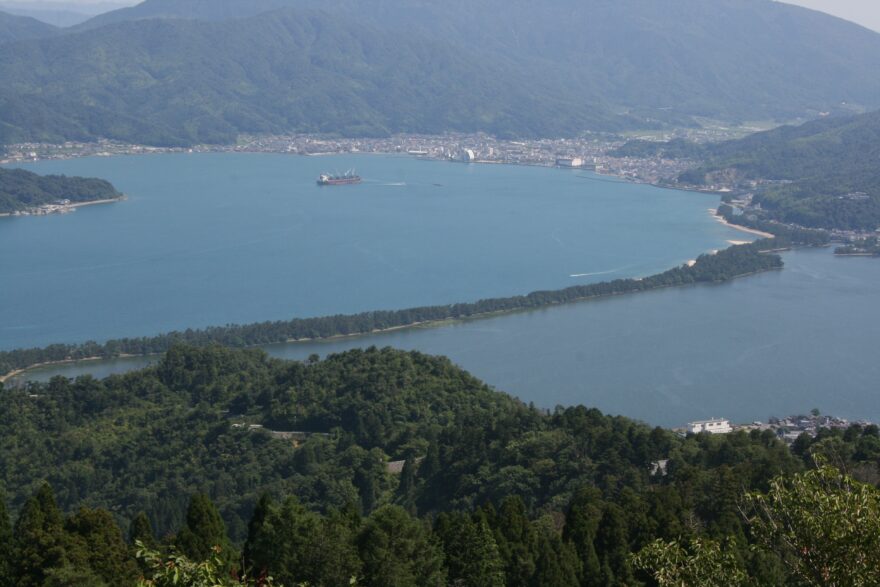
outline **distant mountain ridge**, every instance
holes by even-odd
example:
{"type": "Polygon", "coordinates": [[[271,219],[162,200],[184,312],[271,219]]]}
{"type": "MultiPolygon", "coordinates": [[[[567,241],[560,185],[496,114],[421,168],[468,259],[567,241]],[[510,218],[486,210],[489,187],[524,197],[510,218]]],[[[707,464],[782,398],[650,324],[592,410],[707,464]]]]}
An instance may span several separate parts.
{"type": "Polygon", "coordinates": [[[47,37],[55,34],[58,29],[53,26],[30,17],[15,15],[0,11],[0,44],[10,42],[26,40],[47,37]]]}
{"type": "Polygon", "coordinates": [[[100,15],[58,37],[0,51],[0,74],[22,82],[0,90],[0,140],[107,137],[155,144],[230,141],[240,132],[315,132],[362,135],[402,132],[484,131],[505,136],[571,136],[587,130],[612,130],[694,124],[694,115],[734,121],[807,117],[861,107],[880,107],[880,34],[824,14],[768,0],[550,0],[540,4],[523,0],[319,0],[148,0],[139,5],[100,15]]]}

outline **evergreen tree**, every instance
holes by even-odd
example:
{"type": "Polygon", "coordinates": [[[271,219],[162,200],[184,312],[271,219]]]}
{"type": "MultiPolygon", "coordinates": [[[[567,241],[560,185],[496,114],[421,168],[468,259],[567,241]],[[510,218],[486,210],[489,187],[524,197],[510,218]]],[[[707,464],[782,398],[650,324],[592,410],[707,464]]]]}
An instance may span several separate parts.
{"type": "Polygon", "coordinates": [[[83,508],[76,514],[67,519],[64,526],[67,533],[67,550],[69,563],[72,568],[80,570],[87,575],[93,575],[102,579],[109,585],[123,585],[133,583],[137,576],[137,567],[120,529],[110,513],[105,510],[93,510],[83,508]]]}
{"type": "Polygon", "coordinates": [[[344,585],[360,573],[360,563],[357,556],[352,519],[348,514],[333,512],[326,518],[306,509],[293,497],[289,497],[279,508],[264,500],[255,513],[256,523],[252,524],[246,547],[253,575],[260,576],[268,571],[280,584],[291,585],[305,583],[312,585],[344,585]]]}
{"type": "Polygon", "coordinates": [[[416,509],[414,504],[415,498],[416,470],[417,468],[415,459],[410,454],[405,461],[401,473],[399,483],[396,494],[397,502],[411,514],[416,515],[416,509]]]}
{"type": "Polygon", "coordinates": [[[625,514],[621,508],[614,504],[606,504],[597,531],[595,543],[595,549],[601,563],[601,585],[628,585],[633,583],[632,574],[629,559],[630,551],[628,541],[628,534],[625,514]]]}
{"type": "Polygon", "coordinates": [[[65,540],[61,513],[57,506],[51,487],[47,484],[43,484],[32,497],[27,500],[16,522],[13,533],[14,537],[14,570],[17,587],[40,587],[44,582],[51,569],[64,567],[66,556],[64,545],[65,540]]]}
{"type": "Polygon", "coordinates": [[[437,518],[436,533],[443,545],[450,583],[464,587],[504,587],[504,567],[494,536],[482,516],[477,516],[475,520],[463,512],[453,514],[442,514],[437,518]]]}
{"type": "Polygon", "coordinates": [[[149,519],[145,512],[141,511],[135,517],[132,521],[129,530],[129,542],[133,545],[138,541],[143,544],[146,548],[153,549],[158,545],[149,519]]]}
{"type": "Polygon", "coordinates": [[[262,494],[256,504],[252,515],[248,525],[248,535],[243,550],[242,555],[244,568],[252,572],[256,571],[259,572],[263,570],[255,566],[255,545],[262,540],[262,535],[264,531],[264,526],[273,506],[271,498],[266,494],[262,494]]]}
{"type": "Polygon", "coordinates": [[[520,496],[511,496],[503,500],[496,516],[494,532],[505,569],[505,584],[509,587],[524,587],[528,585],[535,570],[535,557],[536,538],[533,528],[529,521],[525,505],[520,496]]]}
{"type": "Polygon", "coordinates": [[[200,561],[207,560],[212,554],[215,547],[220,547],[224,559],[228,561],[231,549],[226,532],[225,525],[217,509],[206,494],[196,494],[191,498],[186,517],[186,526],[177,534],[176,545],[181,552],[192,560],[200,561]]]}
{"type": "Polygon", "coordinates": [[[363,566],[363,584],[367,587],[441,587],[446,585],[446,570],[443,564],[443,552],[431,534],[430,530],[400,507],[386,506],[377,510],[365,521],[358,539],[359,550],[363,566]]]}
{"type": "Polygon", "coordinates": [[[596,552],[594,543],[602,515],[601,504],[601,494],[597,489],[590,487],[584,487],[575,493],[567,512],[563,534],[563,538],[573,546],[581,563],[581,568],[579,576],[580,585],[585,587],[597,585],[600,578],[601,563],[596,552]]]}
{"type": "MultiPolygon", "coordinates": [[[[13,587],[13,550],[14,546],[11,522],[8,513],[5,493],[0,489],[0,587],[13,587]]],[[[0,392],[2,392],[2,387],[0,387],[0,392]]]]}
{"type": "Polygon", "coordinates": [[[537,522],[538,527],[537,554],[535,568],[531,581],[532,587],[566,587],[578,585],[578,578],[581,570],[576,551],[572,545],[563,541],[558,533],[547,523],[537,522]]]}

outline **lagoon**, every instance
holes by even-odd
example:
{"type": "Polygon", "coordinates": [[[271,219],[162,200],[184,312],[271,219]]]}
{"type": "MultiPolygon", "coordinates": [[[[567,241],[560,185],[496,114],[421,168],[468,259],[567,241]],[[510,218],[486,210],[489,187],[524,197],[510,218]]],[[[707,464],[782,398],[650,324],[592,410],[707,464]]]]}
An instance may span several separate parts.
{"type": "Polygon", "coordinates": [[[320,157],[219,153],[150,155],[37,162],[23,166],[34,172],[92,176],[108,179],[129,196],[125,202],[84,208],[65,216],[0,218],[0,349],[154,334],[178,329],[468,301],[658,272],[744,236],[710,218],[707,209],[717,205],[716,197],[623,182],[582,171],[495,165],[463,165],[402,157],[357,155],[320,157]],[[319,187],[314,183],[318,173],[355,167],[366,182],[355,186],[319,187]]]}

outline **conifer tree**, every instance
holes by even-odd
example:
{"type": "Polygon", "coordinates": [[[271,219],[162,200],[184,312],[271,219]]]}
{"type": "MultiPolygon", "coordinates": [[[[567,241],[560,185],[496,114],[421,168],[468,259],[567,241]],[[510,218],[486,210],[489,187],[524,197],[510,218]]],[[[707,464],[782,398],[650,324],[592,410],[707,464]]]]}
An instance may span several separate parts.
{"type": "Polygon", "coordinates": [[[132,521],[129,530],[129,542],[133,545],[137,542],[143,544],[146,548],[153,549],[158,545],[154,534],[153,529],[148,517],[145,512],[141,511],[135,517],[132,521]]]}
{"type": "Polygon", "coordinates": [[[11,587],[14,585],[13,578],[13,535],[11,523],[8,513],[5,493],[0,489],[0,587],[11,587]]]}
{"type": "Polygon", "coordinates": [[[375,511],[364,523],[358,541],[361,559],[363,563],[363,584],[368,587],[442,587],[446,585],[446,570],[443,563],[443,552],[427,527],[398,506],[385,506],[375,511]]]}
{"type": "Polygon", "coordinates": [[[255,571],[259,573],[262,569],[258,568],[255,559],[257,552],[256,547],[263,540],[264,528],[267,519],[271,512],[273,505],[271,498],[266,494],[262,494],[256,504],[252,515],[248,525],[248,535],[242,553],[244,568],[249,569],[252,573],[255,571]]]}
{"type": "Polygon", "coordinates": [[[410,454],[405,461],[401,473],[399,483],[397,490],[397,502],[409,512],[414,515],[416,514],[416,509],[414,504],[415,500],[416,469],[416,463],[414,458],[410,454]]]}
{"type": "Polygon", "coordinates": [[[587,586],[598,584],[601,569],[601,565],[595,549],[594,543],[602,515],[601,504],[601,494],[597,489],[590,487],[585,487],[577,491],[570,504],[566,517],[563,538],[573,546],[581,563],[581,568],[579,576],[580,585],[587,586]]]}
{"type": "Polygon", "coordinates": [[[463,513],[442,514],[437,518],[436,533],[443,544],[450,583],[464,587],[504,587],[504,564],[499,553],[497,544],[484,519],[479,515],[475,520],[463,513]]]}
{"type": "Polygon", "coordinates": [[[573,546],[569,543],[565,543],[554,529],[537,522],[539,528],[537,546],[537,554],[534,573],[531,580],[532,587],[564,587],[578,585],[578,578],[580,571],[580,564],[573,546]]]}
{"type": "Polygon", "coordinates": [[[43,484],[32,497],[27,500],[16,522],[13,533],[14,537],[14,571],[17,587],[40,587],[52,569],[60,568],[65,565],[66,555],[64,545],[65,539],[61,513],[57,506],[51,487],[47,484],[43,484]]]}
{"type": "Polygon", "coordinates": [[[67,534],[67,545],[68,562],[71,567],[100,578],[109,585],[123,585],[132,584],[137,576],[137,567],[120,529],[110,513],[105,510],[95,510],[83,508],[79,512],[67,519],[64,526],[67,534]]]}
{"type": "Polygon", "coordinates": [[[197,494],[192,497],[188,508],[185,527],[178,533],[176,545],[181,552],[192,560],[200,561],[207,560],[212,554],[214,548],[219,547],[222,551],[224,560],[228,560],[231,549],[224,522],[215,506],[208,496],[204,494],[197,494]]]}
{"type": "Polygon", "coordinates": [[[597,531],[595,543],[595,549],[601,563],[601,576],[600,585],[628,585],[633,583],[633,579],[629,559],[629,549],[626,520],[623,510],[619,506],[612,504],[606,504],[597,531]]]}
{"type": "Polygon", "coordinates": [[[504,563],[505,573],[505,584],[509,587],[523,587],[528,585],[535,570],[535,551],[536,543],[534,531],[529,521],[525,505],[520,496],[512,496],[504,499],[497,513],[494,531],[501,556],[504,563]]]}

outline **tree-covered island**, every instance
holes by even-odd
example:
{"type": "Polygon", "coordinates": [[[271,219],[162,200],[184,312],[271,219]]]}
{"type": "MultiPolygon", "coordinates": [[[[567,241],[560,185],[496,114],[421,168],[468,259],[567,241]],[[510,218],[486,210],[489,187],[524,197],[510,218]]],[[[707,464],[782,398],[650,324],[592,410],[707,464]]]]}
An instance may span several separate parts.
{"type": "Polygon", "coordinates": [[[25,170],[0,168],[0,215],[9,215],[19,213],[40,213],[41,210],[52,211],[93,202],[120,200],[124,196],[110,183],[102,179],[51,175],[42,176],[25,170]]]}

